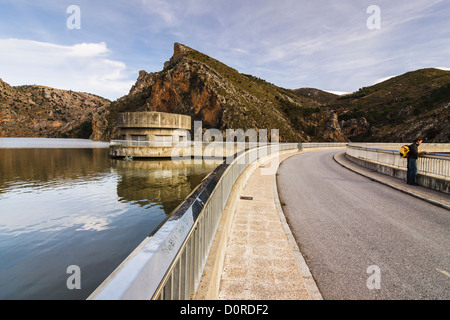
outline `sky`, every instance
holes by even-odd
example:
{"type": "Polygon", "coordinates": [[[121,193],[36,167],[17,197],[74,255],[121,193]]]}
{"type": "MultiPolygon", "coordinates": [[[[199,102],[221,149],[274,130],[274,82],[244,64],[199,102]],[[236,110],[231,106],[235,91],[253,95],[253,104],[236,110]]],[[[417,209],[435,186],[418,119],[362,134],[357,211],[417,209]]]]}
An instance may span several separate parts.
{"type": "Polygon", "coordinates": [[[291,89],[310,87],[338,93],[354,92],[362,87],[372,85],[390,77],[418,69],[432,67],[450,70],[450,1],[446,0],[256,0],[47,0],[0,0],[0,78],[12,85],[38,84],[61,89],[92,93],[113,100],[126,95],[137,79],[139,71],[156,72],[163,70],[163,64],[173,55],[173,43],[178,42],[204,53],[244,73],[256,76],[281,87],[291,89]]]}

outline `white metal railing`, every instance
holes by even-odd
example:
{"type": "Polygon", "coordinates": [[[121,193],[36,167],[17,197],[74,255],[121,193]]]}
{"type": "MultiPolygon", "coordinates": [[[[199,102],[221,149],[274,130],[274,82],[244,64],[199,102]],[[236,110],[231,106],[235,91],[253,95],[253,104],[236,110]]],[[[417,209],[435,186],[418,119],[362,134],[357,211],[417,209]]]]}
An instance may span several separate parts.
{"type": "Polygon", "coordinates": [[[247,166],[262,157],[280,151],[298,149],[298,143],[288,143],[284,144],[273,144],[240,152],[232,162],[228,159],[208,176],[156,231],[143,242],[88,299],[148,299],[181,300],[193,298],[202,275],[204,266],[223,211],[234,184],[238,178],[247,166]]]}
{"type": "MultiPolygon", "coordinates": [[[[394,167],[406,169],[407,167],[407,162],[406,158],[402,158],[397,150],[389,149],[384,149],[364,146],[361,144],[349,144],[347,147],[347,154],[358,158],[367,160],[394,167]]],[[[419,156],[418,163],[419,173],[424,174],[430,174],[440,176],[444,178],[450,178],[450,155],[446,154],[432,153],[428,153],[419,156]]],[[[404,144],[392,144],[392,147],[399,147],[404,144]]]]}
{"type": "Polygon", "coordinates": [[[303,148],[344,148],[346,147],[348,143],[344,142],[317,142],[315,143],[299,143],[299,148],[300,150],[303,148]]]}
{"type": "Polygon", "coordinates": [[[161,141],[156,140],[150,141],[125,140],[124,140],[111,140],[110,145],[110,146],[114,146],[135,147],[159,147],[166,146],[171,147],[180,144],[173,141],[165,141],[161,140],[161,141]]]}
{"type": "Polygon", "coordinates": [[[197,146],[208,147],[240,148],[244,148],[246,149],[259,147],[279,143],[263,142],[225,142],[221,142],[191,141],[180,141],[170,140],[166,141],[160,140],[150,140],[146,141],[128,140],[111,140],[110,146],[137,147],[162,147],[160,146],[169,147],[193,147],[197,146]]]}

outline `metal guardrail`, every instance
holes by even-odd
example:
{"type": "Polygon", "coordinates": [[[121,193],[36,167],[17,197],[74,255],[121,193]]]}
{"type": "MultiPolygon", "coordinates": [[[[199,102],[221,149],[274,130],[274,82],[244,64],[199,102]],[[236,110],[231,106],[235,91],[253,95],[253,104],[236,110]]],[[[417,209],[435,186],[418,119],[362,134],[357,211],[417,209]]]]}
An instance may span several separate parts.
{"type": "MultiPolygon", "coordinates": [[[[406,144],[410,144],[412,142],[408,143],[397,142],[395,143],[371,142],[349,142],[348,145],[353,146],[369,147],[376,148],[399,148],[404,145],[406,144]]],[[[441,147],[450,148],[450,143],[423,143],[420,148],[425,147],[441,147]]]]}
{"type": "MultiPolygon", "coordinates": [[[[349,144],[347,147],[347,153],[352,156],[363,159],[376,162],[387,165],[400,168],[407,169],[407,162],[406,158],[402,158],[397,150],[385,149],[349,144]]],[[[419,173],[424,174],[430,174],[440,176],[446,178],[450,178],[450,155],[439,153],[428,153],[419,155],[418,162],[419,173]]],[[[393,146],[400,146],[403,144],[393,144],[393,146]]]]}
{"type": "Polygon", "coordinates": [[[146,299],[177,300],[192,299],[195,295],[221,216],[235,182],[247,166],[262,157],[280,151],[297,149],[299,144],[273,144],[240,152],[232,161],[228,159],[209,175],[202,182],[180,206],[161,224],[159,228],[142,243],[100,286],[88,299],[146,299]]]}
{"type": "Polygon", "coordinates": [[[270,145],[273,143],[267,142],[220,142],[188,141],[172,141],[174,140],[166,141],[152,140],[148,141],[126,140],[111,140],[110,146],[139,147],[162,147],[160,146],[169,147],[193,147],[197,146],[208,147],[240,148],[245,148],[247,149],[270,145]]]}
{"type": "Polygon", "coordinates": [[[172,147],[170,146],[175,146],[175,142],[171,141],[147,141],[127,140],[111,140],[110,145],[110,146],[114,146],[135,147],[158,147],[167,146],[172,147]]]}
{"type": "Polygon", "coordinates": [[[299,149],[301,150],[304,148],[345,148],[348,144],[349,143],[341,142],[319,142],[317,143],[299,143],[299,149]]]}

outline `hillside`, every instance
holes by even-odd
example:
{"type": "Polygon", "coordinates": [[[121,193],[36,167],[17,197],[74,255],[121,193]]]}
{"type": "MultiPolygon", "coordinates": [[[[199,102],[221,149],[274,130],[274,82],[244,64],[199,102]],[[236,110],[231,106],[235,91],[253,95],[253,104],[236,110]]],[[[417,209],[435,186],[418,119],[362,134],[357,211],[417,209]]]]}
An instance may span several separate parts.
{"type": "Polygon", "coordinates": [[[327,108],[333,109],[337,112],[343,132],[350,140],[357,141],[411,141],[416,137],[421,137],[427,142],[450,142],[450,71],[429,68],[406,73],[370,87],[365,87],[352,94],[340,97],[336,100],[329,102],[327,108]],[[346,130],[346,125],[357,122],[366,123],[365,128],[361,127],[354,131],[346,130]]]}
{"type": "Polygon", "coordinates": [[[292,90],[296,95],[306,97],[314,100],[322,104],[325,104],[338,99],[339,95],[313,88],[299,88],[301,89],[296,89],[292,90]]]}
{"type": "Polygon", "coordinates": [[[56,89],[42,86],[32,85],[13,87],[0,79],[0,137],[57,137],[80,138],[89,138],[92,134],[92,123],[93,115],[110,105],[109,100],[90,94],[56,89]]]}
{"type": "Polygon", "coordinates": [[[157,111],[186,114],[202,122],[204,130],[211,128],[220,129],[224,134],[226,129],[268,129],[279,129],[281,142],[361,141],[408,142],[419,136],[426,142],[450,142],[450,72],[431,68],[412,71],[369,87],[364,87],[354,93],[340,96],[314,88],[284,89],[254,76],[241,73],[217,60],[184,45],[175,42],[173,56],[165,63],[162,71],[149,73],[141,70],[137,79],[127,95],[113,102],[91,94],[60,90],[36,85],[13,87],[0,80],[0,137],[73,137],[107,141],[120,137],[115,121],[118,112],[157,111]]]}
{"type": "Polygon", "coordinates": [[[131,89],[129,94],[112,103],[107,112],[101,117],[96,118],[98,125],[94,121],[94,126],[99,128],[108,126],[110,134],[103,137],[105,139],[117,137],[117,130],[114,125],[115,117],[118,112],[132,111],[156,111],[178,113],[190,115],[193,119],[202,121],[204,129],[215,128],[224,131],[228,129],[268,129],[279,129],[281,141],[345,141],[345,137],[336,130],[330,130],[328,124],[333,119],[333,113],[322,109],[320,102],[310,98],[296,94],[292,91],[278,87],[254,76],[243,74],[219,61],[186,46],[176,43],[174,47],[174,56],[166,62],[162,71],[153,73],[141,71],[135,85],[131,89]]]}

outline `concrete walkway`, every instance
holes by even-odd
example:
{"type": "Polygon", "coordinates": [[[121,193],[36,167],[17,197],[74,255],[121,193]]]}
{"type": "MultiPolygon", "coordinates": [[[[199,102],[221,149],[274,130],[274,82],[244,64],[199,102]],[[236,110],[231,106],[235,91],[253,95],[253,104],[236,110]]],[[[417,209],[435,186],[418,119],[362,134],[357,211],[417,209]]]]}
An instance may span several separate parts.
{"type": "MultiPolygon", "coordinates": [[[[321,299],[321,296],[286,223],[278,198],[275,180],[275,176],[279,163],[272,168],[267,161],[255,170],[241,193],[241,198],[237,205],[226,250],[223,272],[221,278],[219,293],[219,299],[226,300],[302,300],[321,299]]],[[[295,154],[291,154],[280,156],[279,162],[295,154]]]]}

